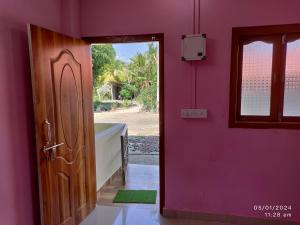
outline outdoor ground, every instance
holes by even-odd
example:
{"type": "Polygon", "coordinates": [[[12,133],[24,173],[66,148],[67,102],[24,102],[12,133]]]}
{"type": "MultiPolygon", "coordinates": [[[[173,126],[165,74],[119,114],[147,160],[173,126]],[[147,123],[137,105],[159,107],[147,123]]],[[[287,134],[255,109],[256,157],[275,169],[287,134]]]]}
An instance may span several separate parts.
{"type": "Polygon", "coordinates": [[[136,164],[154,165],[158,165],[159,157],[159,117],[158,113],[146,112],[142,112],[138,106],[133,106],[133,107],[121,109],[118,109],[114,111],[104,112],[95,112],[94,117],[95,123],[126,123],[128,127],[129,143],[129,163],[136,164]]]}

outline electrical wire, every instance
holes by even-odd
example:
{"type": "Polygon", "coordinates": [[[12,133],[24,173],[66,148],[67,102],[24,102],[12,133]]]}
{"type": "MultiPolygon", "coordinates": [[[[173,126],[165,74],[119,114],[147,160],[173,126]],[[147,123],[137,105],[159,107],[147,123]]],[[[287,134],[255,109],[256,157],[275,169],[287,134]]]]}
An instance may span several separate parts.
{"type": "Polygon", "coordinates": [[[200,16],[201,8],[200,5],[201,7],[200,1],[202,0],[198,0],[198,32],[200,35],[200,16]]]}
{"type": "MultiPolygon", "coordinates": [[[[199,35],[200,33],[200,11],[201,9],[200,0],[194,0],[193,3],[193,34],[196,34],[196,29],[199,35]],[[197,25],[196,22],[196,16],[197,18],[197,25]],[[197,4],[198,2],[198,6],[197,4]]],[[[193,72],[193,77],[192,81],[194,82],[193,89],[193,100],[194,100],[192,104],[195,109],[197,108],[197,80],[198,70],[198,66],[196,62],[192,62],[193,72]]]]}
{"type": "Polygon", "coordinates": [[[198,0],[194,0],[193,3],[194,3],[193,6],[193,34],[196,34],[196,1],[198,0]]]}
{"type": "Polygon", "coordinates": [[[198,69],[196,61],[195,64],[195,74],[194,78],[195,76],[194,83],[195,96],[194,99],[194,107],[196,110],[197,106],[197,76],[198,70],[197,72],[198,69]]]}

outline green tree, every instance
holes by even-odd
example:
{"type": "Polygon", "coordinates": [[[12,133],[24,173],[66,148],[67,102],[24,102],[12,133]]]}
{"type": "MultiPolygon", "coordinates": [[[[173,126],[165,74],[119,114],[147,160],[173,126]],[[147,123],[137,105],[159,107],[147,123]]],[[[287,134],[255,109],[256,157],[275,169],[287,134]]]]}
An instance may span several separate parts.
{"type": "Polygon", "coordinates": [[[134,85],[128,83],[123,86],[121,92],[120,90],[120,95],[121,95],[123,99],[127,100],[131,100],[135,97],[137,92],[138,92],[138,88],[134,85]]]}
{"type": "MultiPolygon", "coordinates": [[[[136,87],[137,88],[139,97],[138,98],[139,102],[142,104],[144,109],[148,111],[155,111],[157,106],[157,68],[158,64],[157,53],[157,46],[153,42],[148,45],[148,50],[143,54],[140,53],[135,56],[131,58],[131,61],[128,66],[128,83],[136,87]]],[[[125,89],[124,93],[128,94],[128,90],[125,89]]]]}
{"type": "Polygon", "coordinates": [[[128,72],[129,82],[131,83],[135,83],[136,86],[141,89],[148,87],[152,83],[156,82],[157,76],[157,47],[155,44],[151,43],[149,44],[148,45],[148,51],[143,54],[140,53],[135,56],[132,58],[130,63],[128,66],[128,72]]]}
{"type": "Polygon", "coordinates": [[[93,72],[94,95],[94,99],[100,101],[103,97],[100,90],[103,85],[110,85],[112,90],[111,97],[114,92],[114,85],[119,85],[126,80],[125,69],[125,64],[121,61],[116,59],[116,52],[111,44],[100,44],[96,45],[92,45],[93,72]]]}
{"type": "Polygon", "coordinates": [[[117,99],[119,94],[118,91],[119,87],[123,85],[126,80],[126,69],[123,63],[117,60],[116,61],[110,64],[107,64],[104,66],[102,74],[98,77],[98,82],[99,86],[106,85],[110,85],[111,87],[111,95],[112,99],[117,99]]]}
{"type": "Polygon", "coordinates": [[[140,53],[130,59],[132,60],[128,66],[128,82],[134,84],[138,89],[142,88],[144,81],[145,83],[146,78],[145,74],[146,72],[145,68],[146,62],[146,58],[144,54],[142,54],[140,53]]]}
{"type": "Polygon", "coordinates": [[[157,45],[156,45],[153,43],[149,43],[148,46],[148,50],[145,54],[146,60],[147,61],[146,66],[147,73],[146,74],[149,81],[153,83],[153,82],[157,82],[157,75],[158,63],[157,52],[158,50],[157,45]]]}
{"type": "Polygon", "coordinates": [[[110,44],[100,44],[95,45],[92,45],[92,51],[93,69],[94,87],[97,86],[98,86],[97,81],[99,81],[99,75],[100,77],[104,70],[104,69],[107,64],[113,64],[116,60],[116,53],[112,45],[110,44]]]}
{"type": "Polygon", "coordinates": [[[144,53],[140,53],[131,58],[130,63],[128,64],[116,59],[116,53],[112,45],[92,45],[93,71],[95,96],[100,102],[103,97],[101,86],[108,85],[111,87],[111,95],[114,99],[117,95],[117,90],[121,85],[121,90],[120,95],[124,98],[122,99],[131,100],[137,97],[145,110],[153,111],[156,110],[157,100],[156,98],[157,94],[157,61],[158,63],[157,54],[157,45],[151,42],[148,46],[148,50],[144,53]]]}
{"type": "Polygon", "coordinates": [[[98,79],[98,81],[101,85],[106,84],[116,83],[121,84],[126,81],[126,70],[124,64],[123,64],[118,61],[115,62],[110,64],[108,64],[104,65],[103,70],[101,74],[98,79]]]}
{"type": "Polygon", "coordinates": [[[141,103],[143,110],[148,111],[156,111],[157,109],[157,88],[156,84],[153,84],[143,89],[140,93],[137,100],[141,103]]]}

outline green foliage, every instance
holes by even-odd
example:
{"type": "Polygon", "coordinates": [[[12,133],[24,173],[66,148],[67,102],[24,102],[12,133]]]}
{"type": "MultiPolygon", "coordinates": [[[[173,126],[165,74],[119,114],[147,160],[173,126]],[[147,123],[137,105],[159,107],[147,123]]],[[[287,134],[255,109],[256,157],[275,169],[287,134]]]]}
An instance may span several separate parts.
{"type": "Polygon", "coordinates": [[[92,45],[92,51],[93,69],[93,73],[94,81],[97,81],[99,76],[103,73],[103,70],[106,64],[112,64],[116,59],[116,53],[112,45],[110,44],[100,44],[95,45],[92,45]]]}
{"type": "Polygon", "coordinates": [[[94,111],[95,111],[99,110],[100,112],[113,110],[122,106],[123,105],[119,102],[111,101],[106,102],[94,101],[94,111]]]}
{"type": "MultiPolygon", "coordinates": [[[[120,94],[125,101],[124,106],[130,101],[130,105],[135,97],[138,99],[144,110],[151,111],[155,111],[157,106],[157,72],[158,66],[157,49],[157,45],[153,43],[149,43],[147,52],[142,54],[140,53],[131,58],[130,63],[128,64],[116,59],[116,53],[112,45],[104,44],[106,45],[93,45],[92,48],[93,65],[94,85],[94,96],[95,101],[101,101],[105,99],[111,98],[111,86],[114,84],[118,84],[121,88],[120,94]]],[[[111,104],[109,108],[112,109],[118,105],[111,104]]],[[[107,111],[109,107],[103,107],[107,111]]],[[[102,107],[102,103],[100,103],[100,108],[102,107]]],[[[95,103],[99,106],[99,102],[95,103]]]]}
{"type": "Polygon", "coordinates": [[[100,105],[100,101],[98,100],[94,100],[94,111],[96,111],[100,105]]]}
{"type": "Polygon", "coordinates": [[[98,100],[111,99],[111,85],[114,83],[122,84],[126,80],[126,76],[125,71],[126,73],[125,64],[121,61],[116,59],[116,52],[111,44],[103,44],[99,45],[92,45],[93,72],[93,76],[94,80],[93,84],[94,88],[94,101],[98,100]],[[108,91],[108,86],[110,86],[110,91],[108,91]],[[105,89],[102,89],[104,85],[105,89]]]}
{"type": "Polygon", "coordinates": [[[138,91],[138,89],[135,85],[131,84],[125,84],[124,86],[123,84],[122,90],[121,88],[120,95],[121,95],[123,99],[128,100],[132,100],[138,91]]]}
{"type": "Polygon", "coordinates": [[[139,101],[142,105],[143,110],[148,111],[157,111],[157,86],[155,82],[154,84],[149,86],[142,90],[138,98],[138,103],[139,101]]]}
{"type": "Polygon", "coordinates": [[[145,88],[155,82],[157,82],[157,46],[152,43],[151,43],[149,44],[148,45],[148,51],[143,54],[138,54],[132,58],[130,63],[128,66],[128,80],[130,83],[134,83],[134,84],[137,88],[141,89],[145,88]]]}
{"type": "Polygon", "coordinates": [[[100,85],[106,84],[119,83],[119,84],[125,81],[126,79],[126,75],[124,66],[122,64],[118,64],[118,61],[115,62],[110,64],[106,64],[103,69],[103,71],[101,75],[98,80],[100,85]]]}
{"type": "Polygon", "coordinates": [[[148,51],[143,54],[138,54],[132,58],[130,63],[128,66],[128,79],[131,84],[137,88],[138,101],[142,104],[142,108],[147,111],[156,111],[157,105],[157,72],[158,66],[157,68],[158,63],[157,54],[157,45],[152,43],[148,43],[148,51]]]}
{"type": "Polygon", "coordinates": [[[113,102],[111,105],[111,109],[115,110],[116,109],[121,107],[123,105],[119,102],[113,102]]]}
{"type": "Polygon", "coordinates": [[[123,103],[123,107],[127,107],[126,108],[132,105],[132,101],[128,100],[124,100],[123,103]]]}

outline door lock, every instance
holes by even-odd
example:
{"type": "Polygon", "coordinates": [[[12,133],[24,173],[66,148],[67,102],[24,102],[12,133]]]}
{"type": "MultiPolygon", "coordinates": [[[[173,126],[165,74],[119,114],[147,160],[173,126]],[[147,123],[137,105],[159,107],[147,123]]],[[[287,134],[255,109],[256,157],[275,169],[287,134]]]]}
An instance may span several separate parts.
{"type": "Polygon", "coordinates": [[[57,148],[65,144],[63,143],[59,143],[61,144],[56,144],[52,146],[48,147],[44,146],[42,150],[43,150],[43,152],[47,154],[47,159],[50,160],[55,160],[56,158],[56,154],[57,148]]]}

